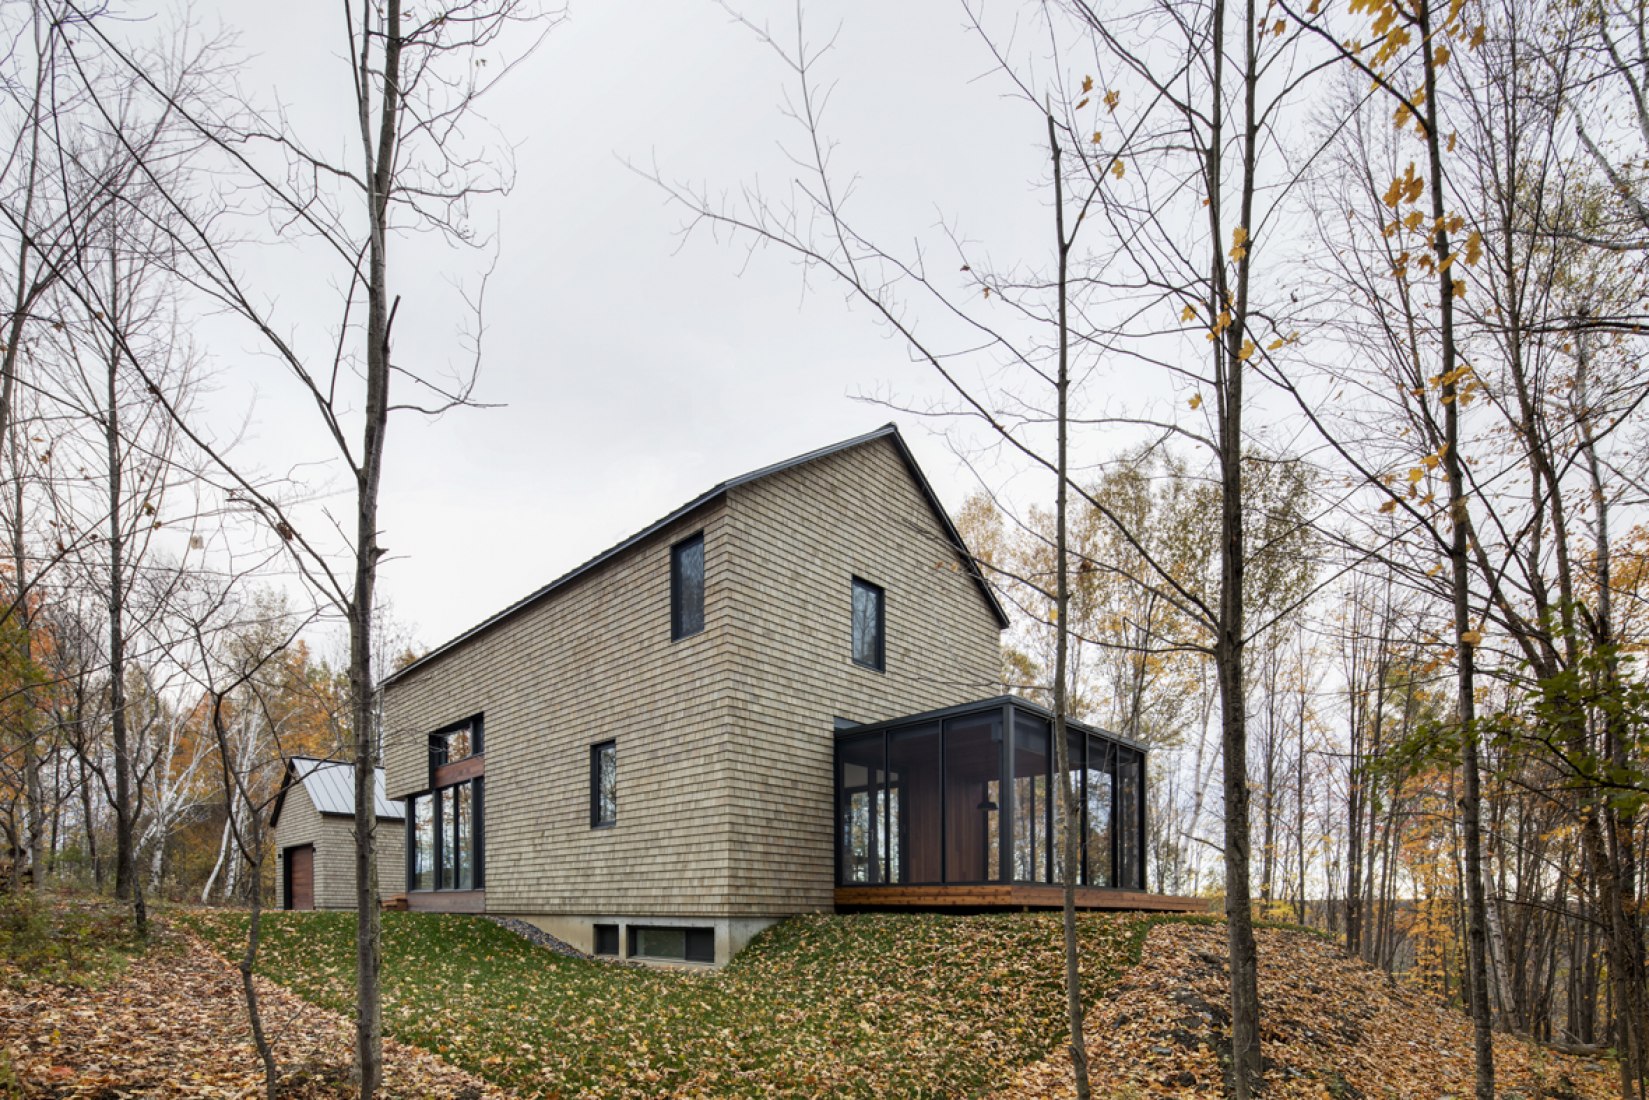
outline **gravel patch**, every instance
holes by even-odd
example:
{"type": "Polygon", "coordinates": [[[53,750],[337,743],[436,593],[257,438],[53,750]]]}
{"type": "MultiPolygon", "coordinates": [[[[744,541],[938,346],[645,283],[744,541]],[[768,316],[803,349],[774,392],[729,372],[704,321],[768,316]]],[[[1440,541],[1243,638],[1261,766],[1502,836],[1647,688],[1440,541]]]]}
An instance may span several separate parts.
{"type": "Polygon", "coordinates": [[[484,915],[484,919],[518,935],[539,946],[561,955],[588,960],[590,956],[528,922],[519,919],[492,915],[484,915]]]}

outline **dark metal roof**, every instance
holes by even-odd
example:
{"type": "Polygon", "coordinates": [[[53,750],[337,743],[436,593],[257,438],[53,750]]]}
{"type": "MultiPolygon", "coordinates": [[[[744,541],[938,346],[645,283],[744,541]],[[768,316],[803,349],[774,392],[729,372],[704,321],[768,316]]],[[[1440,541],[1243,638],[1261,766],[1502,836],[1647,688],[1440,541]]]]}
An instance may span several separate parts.
{"type": "MultiPolygon", "coordinates": [[[[270,826],[274,827],[278,821],[288,789],[295,783],[302,783],[316,809],[323,816],[354,817],[354,766],[350,762],[301,757],[288,758],[285,776],[272,810],[270,826]]],[[[378,767],[375,771],[375,815],[382,820],[405,820],[402,805],[387,799],[384,769],[378,767]]]]}
{"type": "Polygon", "coordinates": [[[881,439],[890,439],[955,549],[962,555],[965,565],[1002,630],[1009,625],[1007,615],[982,575],[954,525],[921,470],[895,424],[889,423],[875,430],[735,477],[715,486],[631,536],[439,646],[383,679],[383,685],[388,685],[457,648],[483,632],[577,580],[592,573],[674,523],[725,495],[727,491],[881,439]]]}
{"type": "MultiPolygon", "coordinates": [[[[1007,706],[1031,713],[1053,722],[1055,714],[1046,707],[1027,699],[1012,694],[998,696],[905,716],[857,724],[837,724],[835,731],[836,737],[843,738],[905,725],[926,723],[973,713],[979,713],[1007,706]]],[[[1118,733],[1067,717],[1067,728],[1097,736],[1144,753],[1151,751],[1149,746],[1118,733]]]]}

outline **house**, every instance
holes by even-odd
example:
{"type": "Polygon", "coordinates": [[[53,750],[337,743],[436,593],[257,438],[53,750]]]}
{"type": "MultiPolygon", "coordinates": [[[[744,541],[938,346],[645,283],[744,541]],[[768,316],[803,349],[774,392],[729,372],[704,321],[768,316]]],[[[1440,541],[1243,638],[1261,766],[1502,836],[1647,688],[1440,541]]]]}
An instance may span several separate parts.
{"type": "MultiPolygon", "coordinates": [[[[354,768],[351,763],[296,757],[289,759],[272,809],[270,826],[274,834],[277,853],[276,880],[277,908],[298,910],[321,909],[353,909],[355,905],[354,816],[354,768]]],[[[385,796],[384,772],[379,768],[375,777],[377,822],[376,839],[380,891],[385,894],[400,890],[405,876],[405,833],[403,808],[385,796]]]]}
{"type": "MultiPolygon", "coordinates": [[[[789,914],[855,906],[1048,904],[1050,898],[1048,714],[1001,692],[999,636],[1009,620],[893,425],[726,481],[385,679],[384,752],[388,796],[407,803],[406,882],[411,909],[514,915],[594,954],[676,961],[723,963],[760,929],[789,914]]],[[[1094,778],[1090,904],[1117,905],[1143,896],[1143,751],[1103,732],[1074,729],[1077,766],[1094,778]]]]}

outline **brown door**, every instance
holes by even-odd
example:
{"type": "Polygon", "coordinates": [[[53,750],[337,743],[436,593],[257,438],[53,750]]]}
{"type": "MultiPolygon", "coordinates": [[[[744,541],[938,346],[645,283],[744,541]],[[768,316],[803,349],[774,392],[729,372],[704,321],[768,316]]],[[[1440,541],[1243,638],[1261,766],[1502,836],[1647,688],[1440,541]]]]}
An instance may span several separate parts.
{"type": "Polygon", "coordinates": [[[286,908],[290,910],[314,910],[314,849],[313,844],[287,850],[286,869],[287,881],[286,908]]]}

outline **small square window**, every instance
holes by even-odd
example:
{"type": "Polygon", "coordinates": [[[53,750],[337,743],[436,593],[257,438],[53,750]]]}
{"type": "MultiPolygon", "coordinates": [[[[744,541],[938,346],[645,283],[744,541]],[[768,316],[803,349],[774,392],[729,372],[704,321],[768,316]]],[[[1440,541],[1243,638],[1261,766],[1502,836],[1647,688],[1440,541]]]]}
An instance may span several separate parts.
{"type": "Polygon", "coordinates": [[[672,548],[671,565],[671,640],[678,640],[700,632],[704,629],[704,601],[705,567],[703,534],[699,533],[677,544],[672,548]]]}
{"type": "Polygon", "coordinates": [[[884,590],[880,587],[855,577],[852,581],[851,623],[852,627],[852,659],[857,665],[878,670],[885,670],[885,623],[884,590]]]}
{"type": "Polygon", "coordinates": [[[480,721],[478,718],[430,735],[430,753],[432,769],[466,759],[483,751],[480,721]]]}
{"type": "Polygon", "coordinates": [[[615,924],[594,924],[594,933],[593,954],[600,956],[619,956],[619,926],[615,924]]]}
{"type": "Polygon", "coordinates": [[[616,741],[610,740],[591,747],[591,828],[612,826],[616,821],[616,741]]]}

